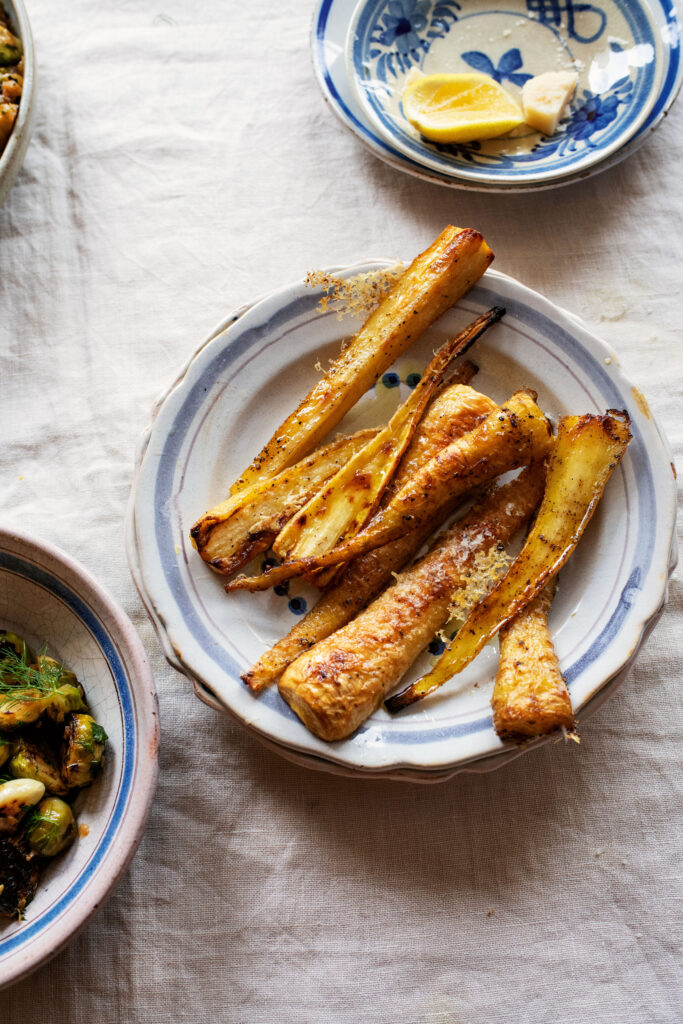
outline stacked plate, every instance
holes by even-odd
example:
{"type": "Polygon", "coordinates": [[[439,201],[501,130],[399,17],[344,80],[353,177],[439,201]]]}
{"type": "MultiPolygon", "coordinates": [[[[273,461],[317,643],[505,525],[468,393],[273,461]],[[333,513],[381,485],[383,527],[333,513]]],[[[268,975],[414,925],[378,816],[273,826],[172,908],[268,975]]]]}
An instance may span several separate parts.
{"type": "Polygon", "coordinates": [[[542,189],[571,183],[613,166],[637,148],[665,115],[681,87],[680,31],[672,0],[599,0],[579,3],[544,0],[507,0],[503,10],[489,0],[327,0],[321,0],[314,16],[312,39],[314,65],[321,88],[335,113],[375,154],[400,170],[455,187],[497,191],[542,189]],[[578,71],[578,85],[570,107],[554,135],[548,138],[524,126],[512,136],[455,146],[432,143],[421,136],[404,117],[401,99],[408,78],[416,73],[482,72],[491,76],[519,100],[523,83],[534,75],[560,69],[578,71]]]}
{"type": "MultiPolygon", "coordinates": [[[[360,322],[319,309],[319,296],[301,281],[275,291],[230,315],[200,348],[160,403],[140,451],[128,522],[128,549],[133,575],[171,663],[192,679],[199,697],[232,715],[271,748],[298,763],[336,773],[434,782],[461,770],[485,770],[519,754],[518,748],[500,741],[492,728],[489,701],[498,657],[490,646],[465,671],[431,698],[393,719],[381,708],[348,740],[330,745],[310,734],[274,688],[254,697],[239,676],[312,605],[316,591],[297,581],[262,594],[224,593],[222,578],[213,574],[192,548],[189,527],[207,509],[223,500],[231,483],[319,377],[319,365],[339,352],[341,341],[357,331],[360,322]]],[[[551,628],[576,711],[581,718],[618,683],[661,610],[671,564],[676,492],[670,455],[641,393],[624,377],[614,353],[571,316],[507,276],[491,271],[455,308],[448,311],[349,413],[339,429],[352,430],[386,421],[431,357],[435,346],[492,305],[505,305],[508,315],[477,342],[474,357],[480,368],[474,386],[501,402],[522,385],[538,391],[540,405],[551,417],[625,407],[631,416],[633,439],[580,545],[565,569],[552,611],[551,628]]],[[[328,272],[345,278],[388,265],[383,261],[328,272]]],[[[436,655],[427,651],[412,669],[415,679],[436,655]]]]}

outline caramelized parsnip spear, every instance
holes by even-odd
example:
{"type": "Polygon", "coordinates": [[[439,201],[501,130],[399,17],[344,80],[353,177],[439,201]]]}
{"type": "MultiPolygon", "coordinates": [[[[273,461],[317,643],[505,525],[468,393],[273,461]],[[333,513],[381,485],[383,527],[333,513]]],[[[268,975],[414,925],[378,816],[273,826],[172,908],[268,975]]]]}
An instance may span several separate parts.
{"type": "Polygon", "coordinates": [[[481,234],[473,230],[448,226],[428,249],[416,258],[324,376],[276,431],[259,454],[230,489],[233,496],[267,476],[273,476],[310,453],[387,369],[434,321],[459,300],[482,275],[494,257],[481,234]]]}
{"type": "Polygon", "coordinates": [[[548,615],[554,594],[556,582],[554,578],[509,624],[500,630],[500,660],[491,701],[494,727],[499,736],[504,739],[519,739],[548,734],[562,727],[572,730],[574,722],[570,696],[561,671],[548,626],[548,615]]]}
{"type": "Polygon", "coordinates": [[[340,437],[316,451],[300,462],[273,477],[264,479],[205,513],[192,527],[191,537],[201,556],[216,572],[230,576],[249,562],[252,557],[268,549],[285,523],[302,508],[311,496],[350,459],[378,434],[379,429],[372,428],[357,432],[353,435],[340,437]]]}
{"type": "Polygon", "coordinates": [[[418,470],[415,474],[358,536],[322,555],[284,563],[259,576],[251,577],[238,577],[226,586],[226,591],[241,590],[258,591],[313,570],[339,564],[396,539],[434,518],[456,499],[505,472],[544,458],[551,445],[550,424],[529,393],[520,390],[499,410],[490,415],[473,430],[444,449],[418,470]]]}
{"type": "Polygon", "coordinates": [[[404,574],[355,619],[297,659],[283,674],[278,687],[281,695],[313,733],[328,741],[340,740],[351,734],[376,708],[386,693],[395,685],[449,617],[453,592],[466,586],[477,559],[500,543],[506,544],[535,511],[543,491],[544,474],[542,465],[528,468],[509,484],[494,486],[461,521],[436,540],[433,550],[404,574]]]}
{"type": "MultiPolygon", "coordinates": [[[[378,433],[380,428],[370,428],[346,437],[338,437],[332,442],[318,449],[305,459],[274,477],[265,479],[237,496],[229,498],[203,515],[192,528],[191,537],[202,558],[218,573],[232,575],[247,564],[251,558],[269,548],[286,522],[299,511],[313,493],[374,436],[378,433]]],[[[455,372],[452,380],[466,384],[476,372],[476,367],[466,360],[455,372]]]]}
{"type": "Polygon", "coordinates": [[[501,307],[495,307],[476,319],[455,337],[444,344],[432,359],[415,388],[390,419],[389,423],[341,468],[284,527],[273,546],[276,555],[283,559],[305,558],[326,552],[342,541],[355,536],[376,510],[383,493],[411,439],[428,403],[441,383],[453,359],[465,351],[493,324],[503,317],[505,310],[501,307]]]}
{"type": "MultiPolygon", "coordinates": [[[[393,572],[400,570],[417,552],[427,538],[450,513],[447,507],[440,516],[392,543],[361,556],[350,563],[338,585],[326,592],[304,618],[296,623],[288,635],[261,656],[259,660],[242,678],[252,690],[259,691],[277,680],[287,666],[303,652],[348,622],[374,598],[391,578],[393,572]]],[[[392,492],[400,489],[422,465],[450,443],[470,430],[487,415],[497,408],[493,400],[469,387],[459,384],[451,384],[435,397],[429,406],[382,500],[386,504],[391,498],[392,492]]],[[[466,364],[456,372],[456,379],[471,379],[471,364],[466,364]]]]}
{"type": "Polygon", "coordinates": [[[566,417],[560,421],[557,438],[550,458],[544,498],[536,520],[523,548],[505,576],[491,593],[475,607],[432,671],[386,702],[387,709],[393,713],[425,697],[469,664],[490,638],[524,608],[559,571],[572,553],[592,516],[609,478],[621,459],[631,438],[628,413],[611,409],[603,416],[566,417]]]}

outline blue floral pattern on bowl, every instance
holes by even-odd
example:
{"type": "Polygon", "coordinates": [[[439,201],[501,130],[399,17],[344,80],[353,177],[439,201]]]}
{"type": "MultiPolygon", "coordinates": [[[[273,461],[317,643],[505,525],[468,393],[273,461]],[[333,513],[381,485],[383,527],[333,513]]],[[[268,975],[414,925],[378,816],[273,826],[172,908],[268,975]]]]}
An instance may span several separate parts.
{"type": "Polygon", "coordinates": [[[481,73],[488,75],[500,84],[509,81],[521,87],[534,76],[530,74],[518,73],[524,63],[519,49],[515,47],[506,51],[502,56],[496,66],[490,58],[480,51],[469,51],[462,53],[461,57],[469,66],[481,73]]]}
{"type": "Polygon", "coordinates": [[[542,182],[575,174],[610,156],[637,133],[655,102],[659,85],[658,37],[645,6],[632,0],[603,0],[599,3],[532,0],[508,0],[505,12],[487,3],[460,0],[364,0],[357,9],[348,40],[349,67],[362,105],[383,136],[404,154],[430,170],[484,181],[493,179],[511,183],[542,182]],[[576,93],[556,133],[549,138],[526,128],[512,136],[461,145],[441,145],[424,140],[404,117],[400,99],[408,74],[474,70],[489,75],[518,97],[524,83],[536,74],[559,67],[576,68],[580,75],[576,93]]]}
{"type": "Polygon", "coordinates": [[[384,11],[378,18],[371,35],[372,54],[378,57],[382,75],[386,70],[393,75],[419,65],[422,57],[436,39],[443,38],[457,19],[461,5],[453,0],[439,0],[435,4],[429,0],[389,0],[384,11]]]}

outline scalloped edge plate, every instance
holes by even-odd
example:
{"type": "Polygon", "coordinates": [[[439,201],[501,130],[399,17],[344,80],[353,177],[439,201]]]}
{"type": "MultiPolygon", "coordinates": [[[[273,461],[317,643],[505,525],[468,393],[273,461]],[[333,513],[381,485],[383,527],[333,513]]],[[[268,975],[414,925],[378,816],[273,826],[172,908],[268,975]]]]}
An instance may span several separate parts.
{"type": "MultiPolygon", "coordinates": [[[[283,705],[275,691],[256,701],[237,679],[238,670],[215,662],[223,657],[222,642],[216,635],[208,642],[219,650],[207,657],[206,637],[196,635],[204,627],[183,612],[176,599],[183,588],[180,571],[169,574],[160,568],[157,530],[160,520],[171,516],[168,493],[156,490],[158,468],[165,461],[165,443],[190,429],[194,413],[186,404],[188,394],[215,359],[228,355],[229,346],[259,323],[266,335],[283,307],[301,294],[302,283],[295,283],[233,313],[217,327],[156,406],[153,420],[140,445],[127,519],[127,548],[132,575],[170,663],[194,682],[198,696],[233,715],[270,746],[311,766],[369,776],[431,780],[448,776],[468,765],[483,771],[487,757],[498,763],[519,753],[518,748],[500,742],[489,725],[478,723],[478,740],[456,737],[418,751],[396,741],[392,750],[382,743],[382,728],[354,746],[354,739],[330,746],[310,735],[292,714],[281,717],[283,705]]],[[[525,309],[565,342],[569,338],[611,394],[621,400],[601,403],[628,406],[640,440],[633,450],[633,458],[648,460],[637,496],[655,489],[646,480],[657,481],[655,518],[652,508],[647,511],[653,528],[649,531],[650,557],[642,584],[633,590],[633,577],[619,600],[617,620],[612,614],[612,637],[599,655],[600,671],[589,670],[590,682],[582,687],[577,711],[595,704],[613,680],[622,678],[641,642],[664,606],[668,576],[676,561],[672,540],[675,518],[675,490],[670,452],[640,393],[624,378],[613,350],[588,332],[578,319],[506,276],[492,270],[461,304],[470,311],[495,300],[525,309]]],[[[345,275],[368,269],[368,264],[343,269],[345,275]]],[[[387,261],[373,261],[373,266],[387,265],[387,261]]],[[[200,564],[198,572],[212,573],[200,564]]],[[[186,542],[177,534],[181,546],[186,542]]]]}

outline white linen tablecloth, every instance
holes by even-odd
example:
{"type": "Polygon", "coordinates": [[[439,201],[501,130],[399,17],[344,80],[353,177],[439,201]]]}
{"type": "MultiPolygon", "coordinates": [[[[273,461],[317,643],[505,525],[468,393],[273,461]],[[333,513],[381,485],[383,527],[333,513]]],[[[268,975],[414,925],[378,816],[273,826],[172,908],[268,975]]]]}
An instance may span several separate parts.
{"type": "Polygon", "coordinates": [[[37,127],[22,172],[0,215],[2,522],[59,544],[83,562],[119,598],[139,629],[154,667],[161,703],[163,738],[159,792],[140,850],[113,899],[68,948],[31,978],[0,994],[0,1021],[42,1024],[187,1021],[238,1024],[546,1024],[675,1024],[683,1019],[681,872],[683,777],[681,769],[683,605],[680,573],[672,582],[669,609],[639,658],[630,679],[584,726],[581,746],[550,744],[485,777],[463,775],[438,787],[346,780],[300,769],[263,750],[242,728],[199,704],[186,681],[169,668],[128,574],[122,527],[137,443],[155,399],[208,331],[232,306],[316,268],[377,256],[412,258],[449,222],[479,228],[496,252],[496,266],[579,315],[611,344],[646,395],[683,466],[683,356],[680,349],[683,101],[636,154],[611,171],[565,189],[523,196],[464,193],[419,181],[384,166],[335,120],[318,91],[309,59],[310,0],[244,4],[229,0],[119,0],[115,2],[28,0],[41,72],[37,127]]]}

